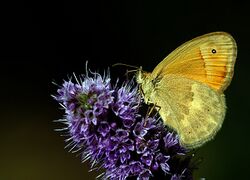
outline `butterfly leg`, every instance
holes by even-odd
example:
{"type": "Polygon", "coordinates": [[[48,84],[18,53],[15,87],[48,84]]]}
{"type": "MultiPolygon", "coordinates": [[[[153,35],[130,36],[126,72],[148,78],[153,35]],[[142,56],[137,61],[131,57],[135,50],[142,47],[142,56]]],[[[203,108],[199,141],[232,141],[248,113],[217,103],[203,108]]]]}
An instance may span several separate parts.
{"type": "Polygon", "coordinates": [[[156,109],[157,113],[160,111],[161,107],[159,106],[155,103],[149,103],[149,105],[146,115],[147,117],[151,116],[154,110],[156,109]]]}
{"type": "Polygon", "coordinates": [[[147,123],[147,119],[151,116],[153,116],[157,113],[158,113],[161,108],[161,107],[154,103],[149,103],[148,105],[150,106],[148,107],[145,119],[144,125],[145,127],[147,123]],[[157,108],[157,112],[156,113],[152,115],[152,114],[154,110],[155,109],[157,108]]]}

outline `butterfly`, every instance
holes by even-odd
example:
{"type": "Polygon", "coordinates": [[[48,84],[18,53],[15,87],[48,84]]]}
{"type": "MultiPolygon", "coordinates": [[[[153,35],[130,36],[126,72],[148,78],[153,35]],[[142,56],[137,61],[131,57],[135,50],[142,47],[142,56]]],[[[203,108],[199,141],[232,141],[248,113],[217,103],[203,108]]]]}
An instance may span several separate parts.
{"type": "Polygon", "coordinates": [[[181,45],[171,53],[155,67],[152,73],[146,72],[141,69],[137,70],[136,77],[136,82],[140,85],[141,93],[146,104],[154,104],[158,110],[164,124],[176,131],[179,136],[180,142],[185,148],[197,148],[213,138],[221,127],[225,117],[226,111],[225,97],[223,93],[232,80],[237,52],[237,46],[235,41],[231,35],[225,32],[215,32],[206,34],[193,39],[181,45]]]}

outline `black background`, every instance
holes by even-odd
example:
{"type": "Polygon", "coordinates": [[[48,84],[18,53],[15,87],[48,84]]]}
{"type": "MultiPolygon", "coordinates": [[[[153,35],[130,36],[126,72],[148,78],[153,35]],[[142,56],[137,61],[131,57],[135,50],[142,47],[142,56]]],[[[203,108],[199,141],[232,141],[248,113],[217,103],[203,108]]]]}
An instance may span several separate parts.
{"type": "MultiPolygon", "coordinates": [[[[249,138],[249,122],[250,112],[249,105],[250,97],[249,54],[250,12],[248,3],[228,1],[201,1],[197,2],[189,1],[162,1],[81,1],[74,2],[70,1],[51,2],[39,1],[29,2],[19,1],[1,5],[0,74],[1,87],[0,92],[1,97],[0,128],[1,141],[0,156],[0,179],[93,179],[98,173],[87,173],[89,165],[80,163],[80,158],[64,149],[64,138],[52,130],[61,126],[51,121],[62,117],[63,111],[59,110],[59,105],[49,96],[56,93],[56,87],[50,82],[54,81],[59,84],[74,72],[78,74],[84,73],[85,61],[89,60],[89,67],[93,70],[103,70],[115,63],[120,62],[142,67],[150,72],[165,56],[182,43],[199,35],[215,31],[225,31],[231,33],[238,45],[238,54],[233,81],[226,92],[228,109],[226,118],[222,128],[215,139],[197,150],[197,155],[205,159],[195,174],[196,179],[203,177],[207,179],[248,179],[250,154],[249,138]]],[[[122,77],[125,72],[126,67],[111,68],[112,78],[122,77]]]]}

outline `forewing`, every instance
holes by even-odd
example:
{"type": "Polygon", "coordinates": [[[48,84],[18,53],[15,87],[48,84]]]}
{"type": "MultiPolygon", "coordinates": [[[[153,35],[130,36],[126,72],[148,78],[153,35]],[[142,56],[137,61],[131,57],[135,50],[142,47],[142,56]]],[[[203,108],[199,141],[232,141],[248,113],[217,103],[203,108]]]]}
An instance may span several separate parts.
{"type": "Polygon", "coordinates": [[[198,37],[192,40],[185,43],[179,47],[170,54],[160,63],[155,68],[152,73],[152,78],[160,78],[167,74],[173,74],[192,79],[206,84],[216,90],[222,92],[225,90],[230,83],[233,76],[234,67],[237,51],[236,44],[232,36],[227,33],[223,32],[215,32],[198,37]]]}

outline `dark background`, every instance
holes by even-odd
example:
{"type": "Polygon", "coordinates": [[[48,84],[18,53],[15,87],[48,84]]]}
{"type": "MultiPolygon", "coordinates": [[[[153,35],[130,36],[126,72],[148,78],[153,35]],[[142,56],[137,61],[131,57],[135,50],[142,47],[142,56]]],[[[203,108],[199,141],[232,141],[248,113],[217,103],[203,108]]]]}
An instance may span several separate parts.
{"type": "MultiPolygon", "coordinates": [[[[249,141],[250,93],[249,88],[250,78],[249,74],[250,50],[249,45],[250,21],[249,4],[230,1],[201,1],[197,2],[189,1],[129,1],[105,1],[101,2],[85,0],[76,2],[71,1],[49,2],[42,1],[26,2],[20,1],[7,4],[1,4],[0,69],[1,94],[0,118],[1,122],[0,131],[1,138],[0,159],[0,179],[26,180],[31,179],[93,179],[98,173],[88,173],[88,163],[80,164],[80,158],[64,149],[64,138],[52,130],[61,126],[51,121],[63,117],[63,111],[59,110],[59,105],[49,96],[56,93],[56,87],[50,82],[54,81],[59,84],[74,72],[78,74],[84,73],[85,61],[89,60],[89,65],[92,70],[103,70],[115,63],[121,62],[142,67],[150,72],[165,56],[182,43],[199,35],[215,31],[225,31],[231,33],[238,43],[238,56],[235,68],[235,75],[231,84],[226,92],[228,109],[226,118],[222,128],[215,139],[197,150],[197,155],[205,159],[195,174],[196,179],[203,177],[209,180],[214,179],[249,179],[249,170],[250,150],[249,141]]],[[[116,78],[124,75],[125,67],[111,68],[112,77],[116,78]]]]}

